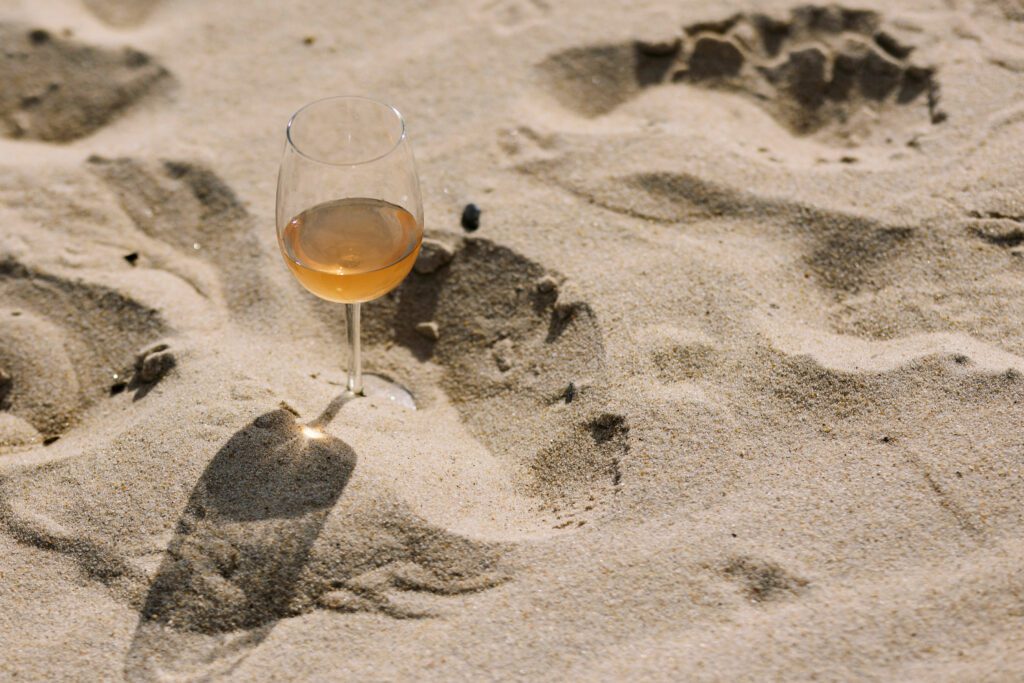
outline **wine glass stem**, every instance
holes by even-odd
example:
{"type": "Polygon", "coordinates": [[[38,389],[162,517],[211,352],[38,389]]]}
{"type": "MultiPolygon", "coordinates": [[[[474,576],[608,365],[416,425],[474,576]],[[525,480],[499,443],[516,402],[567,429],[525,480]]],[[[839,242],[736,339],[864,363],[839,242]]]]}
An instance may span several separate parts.
{"type": "Polygon", "coordinates": [[[361,364],[360,331],[360,303],[345,304],[346,324],[349,353],[348,358],[348,366],[347,391],[354,395],[362,395],[363,391],[362,383],[361,364]]]}

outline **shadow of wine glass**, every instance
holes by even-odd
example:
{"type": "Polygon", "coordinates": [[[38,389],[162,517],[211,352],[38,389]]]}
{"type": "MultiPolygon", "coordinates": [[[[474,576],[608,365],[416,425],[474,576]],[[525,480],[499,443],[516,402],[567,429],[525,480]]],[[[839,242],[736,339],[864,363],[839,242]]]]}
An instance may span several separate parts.
{"type": "Polygon", "coordinates": [[[311,425],[299,425],[294,414],[282,408],[262,415],[232,436],[211,461],[196,484],[141,607],[140,619],[125,662],[125,676],[133,682],[179,676],[204,678],[228,672],[238,665],[249,651],[268,635],[277,621],[296,612],[294,600],[301,595],[302,574],[311,549],[327,517],[345,487],[356,464],[356,453],[343,441],[320,431],[349,398],[340,396],[311,425]]]}

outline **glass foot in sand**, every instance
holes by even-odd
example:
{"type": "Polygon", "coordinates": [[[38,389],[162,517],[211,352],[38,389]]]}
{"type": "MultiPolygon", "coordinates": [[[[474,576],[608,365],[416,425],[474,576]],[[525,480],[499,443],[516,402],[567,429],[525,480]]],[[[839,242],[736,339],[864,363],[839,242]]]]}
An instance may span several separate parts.
{"type": "Polygon", "coordinates": [[[379,375],[366,373],[362,375],[363,395],[374,398],[382,398],[406,408],[416,410],[416,404],[412,394],[404,386],[385,377],[379,375]]]}

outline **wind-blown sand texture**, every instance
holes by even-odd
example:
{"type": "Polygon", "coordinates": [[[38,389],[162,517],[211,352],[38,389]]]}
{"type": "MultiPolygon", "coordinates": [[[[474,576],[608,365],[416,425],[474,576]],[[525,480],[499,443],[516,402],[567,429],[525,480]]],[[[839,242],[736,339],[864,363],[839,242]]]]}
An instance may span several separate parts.
{"type": "Polygon", "coordinates": [[[461,3],[201,2],[190,0],[9,0],[0,9],[0,649],[0,680],[792,680],[1011,681],[1024,679],[1024,5],[1017,0],[800,5],[786,2],[475,0],[461,3]],[[371,399],[343,401],[343,312],[303,291],[280,262],[273,225],[276,172],[287,116],[307,101],[338,93],[372,94],[404,110],[420,167],[430,243],[406,283],[363,310],[366,369],[392,376],[416,393],[415,413],[371,399]],[[470,201],[482,207],[481,229],[465,234],[459,216],[470,201]]]}

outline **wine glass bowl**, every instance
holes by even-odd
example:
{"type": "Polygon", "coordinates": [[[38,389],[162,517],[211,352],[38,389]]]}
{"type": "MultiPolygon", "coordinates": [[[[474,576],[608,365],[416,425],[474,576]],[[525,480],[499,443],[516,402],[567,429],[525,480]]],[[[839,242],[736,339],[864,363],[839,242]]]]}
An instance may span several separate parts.
{"type": "Polygon", "coordinates": [[[284,261],[297,280],[310,292],[326,300],[345,304],[349,349],[348,391],[362,394],[359,339],[359,304],[380,297],[397,286],[409,274],[418,254],[423,236],[423,211],[416,168],[403,117],[396,108],[369,98],[346,96],[318,100],[299,109],[288,122],[285,148],[278,179],[276,221],[278,242],[284,261]]]}

